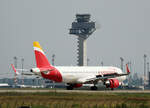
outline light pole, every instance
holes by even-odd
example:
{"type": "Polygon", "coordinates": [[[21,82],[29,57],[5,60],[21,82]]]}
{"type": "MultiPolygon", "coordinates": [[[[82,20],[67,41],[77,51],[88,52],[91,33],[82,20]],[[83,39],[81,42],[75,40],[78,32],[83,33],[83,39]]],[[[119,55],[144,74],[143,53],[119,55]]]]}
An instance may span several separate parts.
{"type": "Polygon", "coordinates": [[[103,60],[101,63],[101,66],[103,66],[103,60]]]}
{"type": "Polygon", "coordinates": [[[149,62],[147,62],[147,74],[149,71],[149,62]]]}
{"type": "Polygon", "coordinates": [[[145,82],[146,78],[145,80],[146,76],[146,60],[147,56],[148,55],[144,54],[144,78],[143,76],[144,84],[144,90],[145,88],[145,82]]]}
{"type": "MultiPolygon", "coordinates": [[[[12,59],[14,59],[14,65],[16,69],[17,67],[17,57],[16,56],[12,59]]],[[[17,82],[17,74],[15,73],[14,80],[15,86],[16,88],[17,82]]]]}
{"type": "Polygon", "coordinates": [[[21,59],[22,65],[22,85],[24,85],[24,78],[23,74],[24,64],[24,58],[21,59]]]}
{"type": "Polygon", "coordinates": [[[123,64],[124,60],[123,57],[120,57],[121,63],[120,68],[121,66],[122,72],[123,70],[123,64]]]}
{"type": "Polygon", "coordinates": [[[150,85],[150,75],[149,66],[149,62],[147,62],[147,70],[148,82],[149,87],[150,85]]]}
{"type": "MultiPolygon", "coordinates": [[[[129,74],[128,77],[128,84],[130,87],[131,83],[131,74],[129,74]]],[[[131,72],[131,62],[129,62],[131,61],[127,62],[127,63],[129,67],[131,72]]]]}
{"type": "Polygon", "coordinates": [[[87,67],[89,64],[90,59],[88,57],[87,59],[87,67]]]}
{"type": "Polygon", "coordinates": [[[14,65],[16,69],[17,67],[17,57],[15,55],[14,60],[14,65]]]}
{"type": "MultiPolygon", "coordinates": [[[[52,64],[54,67],[55,63],[55,54],[53,54],[52,57],[52,64]]],[[[56,94],[55,82],[53,81],[52,80],[53,84],[53,88],[55,88],[55,92],[56,94]]]]}
{"type": "Polygon", "coordinates": [[[52,57],[52,64],[54,67],[55,63],[55,54],[53,54],[52,57]]]}
{"type": "MultiPolygon", "coordinates": [[[[149,82],[149,62],[147,62],[147,78],[148,80],[147,81],[149,82]]],[[[149,84],[150,83],[148,83],[148,84],[149,84]]]]}

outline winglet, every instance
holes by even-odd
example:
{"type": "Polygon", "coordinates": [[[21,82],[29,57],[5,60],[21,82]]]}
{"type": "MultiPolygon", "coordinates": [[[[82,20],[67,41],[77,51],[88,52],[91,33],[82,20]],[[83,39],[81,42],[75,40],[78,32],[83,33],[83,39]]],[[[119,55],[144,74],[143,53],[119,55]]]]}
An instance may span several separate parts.
{"type": "Polygon", "coordinates": [[[17,74],[18,75],[19,74],[15,68],[13,64],[11,64],[12,67],[16,75],[17,74]]]}
{"type": "Polygon", "coordinates": [[[130,74],[130,70],[129,69],[128,64],[126,64],[126,68],[127,74],[130,74]]]}

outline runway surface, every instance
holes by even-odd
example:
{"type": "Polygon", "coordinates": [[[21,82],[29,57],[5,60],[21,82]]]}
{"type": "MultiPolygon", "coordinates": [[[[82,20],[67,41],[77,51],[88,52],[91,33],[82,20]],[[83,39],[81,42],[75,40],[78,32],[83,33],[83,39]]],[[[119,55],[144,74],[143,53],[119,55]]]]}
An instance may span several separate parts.
{"type": "Polygon", "coordinates": [[[56,90],[58,89],[54,90],[45,90],[31,89],[32,90],[28,89],[26,90],[24,89],[2,89],[1,88],[0,93],[8,92],[12,92],[27,93],[36,93],[40,92],[38,93],[46,92],[50,92],[65,93],[150,93],[150,90],[117,90],[111,91],[107,90],[103,91],[105,90],[101,91],[97,91],[83,90],[56,90]]]}

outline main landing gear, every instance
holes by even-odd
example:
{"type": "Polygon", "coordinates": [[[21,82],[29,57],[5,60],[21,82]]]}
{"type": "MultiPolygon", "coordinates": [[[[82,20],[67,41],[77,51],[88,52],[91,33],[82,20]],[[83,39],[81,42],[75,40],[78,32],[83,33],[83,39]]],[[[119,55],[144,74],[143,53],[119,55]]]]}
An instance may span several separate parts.
{"type": "Polygon", "coordinates": [[[111,88],[112,92],[114,89],[115,88],[111,88]]]}
{"type": "Polygon", "coordinates": [[[66,85],[66,89],[69,90],[73,90],[73,86],[72,85],[68,85],[67,87],[66,85]]]}
{"type": "Polygon", "coordinates": [[[96,86],[91,86],[91,90],[97,90],[99,88],[96,86]]]}

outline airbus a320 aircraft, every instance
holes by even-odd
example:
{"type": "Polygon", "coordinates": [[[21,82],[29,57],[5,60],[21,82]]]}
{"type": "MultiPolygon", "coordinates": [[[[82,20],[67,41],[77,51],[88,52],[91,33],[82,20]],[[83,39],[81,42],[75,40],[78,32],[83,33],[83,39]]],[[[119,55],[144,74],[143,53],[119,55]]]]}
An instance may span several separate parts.
{"type": "MultiPolygon", "coordinates": [[[[35,56],[36,62],[36,66],[38,67],[30,69],[30,72],[33,74],[24,73],[24,75],[38,75],[43,77],[44,78],[55,81],[56,82],[63,82],[67,84],[66,88],[68,89],[66,90],[71,90],[75,88],[81,87],[84,84],[93,84],[93,86],[91,86],[91,90],[97,90],[97,83],[101,81],[107,88],[111,88],[112,90],[115,88],[119,87],[123,80],[125,80],[127,75],[129,75],[130,71],[129,70],[128,65],[126,65],[126,69],[127,73],[123,73],[122,70],[116,67],[108,67],[102,66],[104,67],[96,66],[55,66],[55,67],[51,65],[46,56],[44,52],[39,43],[35,41],[36,42],[33,42],[35,56]]],[[[15,67],[11,64],[13,69],[16,73],[17,74],[20,69],[15,69],[15,67]]]]}

